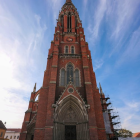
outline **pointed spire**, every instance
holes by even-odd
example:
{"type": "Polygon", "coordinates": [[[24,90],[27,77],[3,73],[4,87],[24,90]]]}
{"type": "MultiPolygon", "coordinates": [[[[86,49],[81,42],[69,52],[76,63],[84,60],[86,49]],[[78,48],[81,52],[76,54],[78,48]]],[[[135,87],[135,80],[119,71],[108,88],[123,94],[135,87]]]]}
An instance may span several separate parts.
{"type": "Polygon", "coordinates": [[[73,1],[69,0],[66,0],[66,3],[71,3],[73,1]]]}
{"type": "Polygon", "coordinates": [[[100,83],[99,82],[100,90],[100,94],[103,94],[102,88],[100,83]]]}
{"type": "Polygon", "coordinates": [[[36,92],[36,82],[34,86],[33,92],[36,92]]]}

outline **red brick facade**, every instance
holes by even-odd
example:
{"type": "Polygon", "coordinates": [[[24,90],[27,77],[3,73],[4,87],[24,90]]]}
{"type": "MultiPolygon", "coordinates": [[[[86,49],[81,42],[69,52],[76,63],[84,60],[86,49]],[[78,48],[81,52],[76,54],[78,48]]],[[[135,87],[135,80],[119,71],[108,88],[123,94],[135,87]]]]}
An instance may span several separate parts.
{"type": "Polygon", "coordinates": [[[65,136],[63,136],[65,132],[62,135],[58,134],[57,123],[63,122],[63,127],[58,126],[64,130],[67,121],[62,120],[63,116],[62,114],[66,114],[64,110],[71,108],[70,113],[74,113],[73,122],[71,119],[71,124],[76,126],[77,134],[77,140],[83,139],[84,140],[106,140],[106,135],[103,116],[102,108],[100,98],[99,89],[97,88],[95,74],[93,70],[91,56],[88,44],[85,40],[84,30],[77,11],[71,0],[67,0],[62,9],[59,15],[59,19],[55,28],[54,40],[51,42],[51,46],[49,50],[47,66],[44,76],[43,85],[38,91],[34,90],[31,94],[28,110],[26,111],[21,131],[20,140],[63,140],[65,136]],[[65,86],[61,86],[61,69],[63,68],[67,71],[67,66],[69,63],[73,65],[73,70],[79,69],[79,85],[77,88],[73,82],[65,83],[65,86]],[[80,127],[80,118],[82,123],[84,130],[80,127]],[[72,93],[67,92],[69,88],[73,89],[72,93]],[[74,52],[72,55],[71,48],[74,45],[74,52]],[[78,112],[85,115],[82,119],[82,115],[78,116],[78,112]],[[68,46],[68,53],[65,52],[65,47],[68,46]],[[39,95],[39,99],[37,101],[35,100],[37,95],[39,95]],[[62,116],[58,119],[57,116],[58,115],[62,116]],[[65,105],[70,101],[69,105],[65,105]],[[61,122],[56,122],[57,119],[61,122]],[[86,126],[84,123],[86,120],[86,126]],[[77,121],[77,123],[74,122],[77,121]],[[79,137],[85,137],[83,138],[79,137]]]}

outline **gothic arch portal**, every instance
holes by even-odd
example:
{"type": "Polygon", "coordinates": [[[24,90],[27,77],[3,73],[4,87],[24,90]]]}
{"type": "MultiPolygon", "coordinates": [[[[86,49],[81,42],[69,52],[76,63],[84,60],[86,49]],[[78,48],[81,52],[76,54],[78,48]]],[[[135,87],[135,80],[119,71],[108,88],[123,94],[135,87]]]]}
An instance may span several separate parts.
{"type": "Polygon", "coordinates": [[[65,140],[66,134],[66,127],[71,126],[75,126],[76,136],[75,140],[89,140],[88,120],[87,109],[86,111],[85,104],[81,102],[78,98],[72,95],[69,95],[59,102],[57,108],[55,109],[54,122],[54,140],[65,140]]]}

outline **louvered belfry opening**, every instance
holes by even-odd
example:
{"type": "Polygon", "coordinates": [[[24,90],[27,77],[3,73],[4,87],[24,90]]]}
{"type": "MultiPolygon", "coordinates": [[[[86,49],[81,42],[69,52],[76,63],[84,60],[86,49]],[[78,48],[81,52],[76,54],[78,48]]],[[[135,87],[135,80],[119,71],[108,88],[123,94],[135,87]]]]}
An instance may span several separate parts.
{"type": "Polygon", "coordinates": [[[61,15],[61,23],[62,31],[64,31],[64,17],[65,16],[61,15]]]}
{"type": "Polygon", "coordinates": [[[72,31],[71,26],[71,13],[69,11],[67,19],[67,29],[69,30],[66,30],[70,33],[72,31]]]}

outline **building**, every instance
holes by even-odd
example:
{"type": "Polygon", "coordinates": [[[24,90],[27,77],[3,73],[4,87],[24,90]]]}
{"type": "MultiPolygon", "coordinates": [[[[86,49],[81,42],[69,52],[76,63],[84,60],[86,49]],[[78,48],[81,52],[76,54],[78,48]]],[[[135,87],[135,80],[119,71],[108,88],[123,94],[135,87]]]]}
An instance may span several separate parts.
{"type": "Polygon", "coordinates": [[[4,140],[4,136],[6,131],[6,128],[2,121],[0,119],[0,140],[4,140]]]}
{"type": "Polygon", "coordinates": [[[136,133],[134,133],[133,136],[134,137],[140,138],[140,132],[136,133]]]}
{"type": "Polygon", "coordinates": [[[63,6],[59,16],[55,30],[54,38],[52,42],[49,51],[47,65],[44,75],[43,86],[36,92],[36,83],[30,98],[28,109],[25,113],[24,119],[20,136],[20,140],[107,140],[113,136],[112,127],[110,123],[110,116],[108,115],[106,102],[107,100],[102,92],[100,93],[96,83],[96,79],[95,74],[93,69],[91,56],[89,48],[85,38],[84,31],[79,15],[76,9],[71,0],[67,0],[63,6]],[[104,97],[101,99],[101,95],[104,97]],[[104,105],[106,107],[103,109],[104,105]]]}
{"type": "Polygon", "coordinates": [[[20,136],[21,129],[11,128],[6,130],[5,137],[3,138],[10,140],[19,140],[19,136],[20,136]]]}
{"type": "Polygon", "coordinates": [[[118,138],[118,140],[140,140],[140,138],[126,137],[128,138],[118,138]]]}

